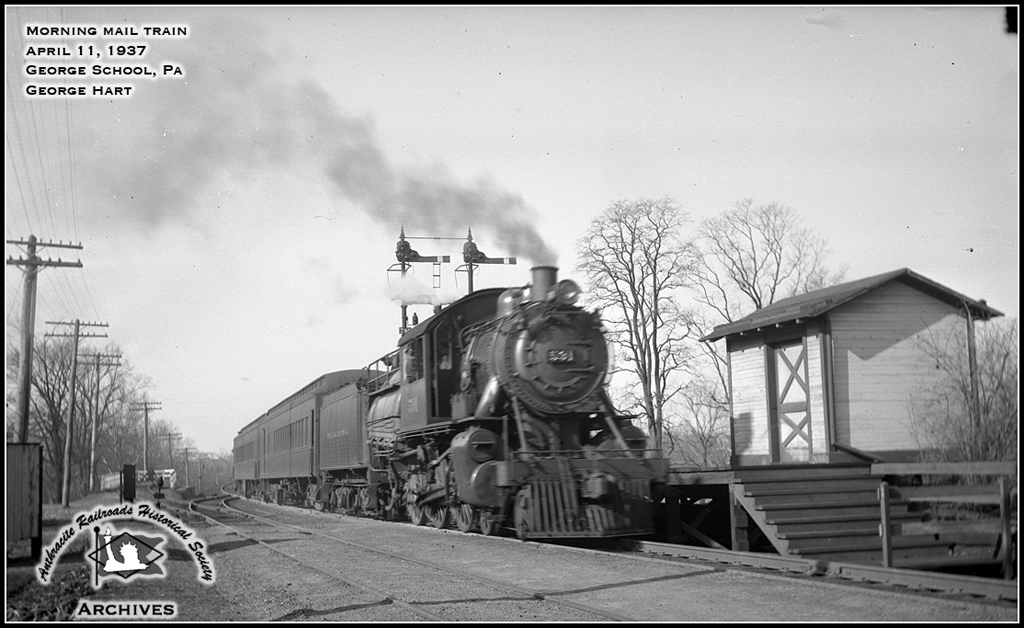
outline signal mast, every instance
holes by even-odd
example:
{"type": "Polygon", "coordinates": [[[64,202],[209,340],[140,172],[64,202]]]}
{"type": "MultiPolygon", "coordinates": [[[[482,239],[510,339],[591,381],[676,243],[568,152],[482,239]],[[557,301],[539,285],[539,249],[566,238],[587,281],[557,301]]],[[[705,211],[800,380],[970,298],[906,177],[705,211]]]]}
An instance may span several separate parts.
{"type": "MultiPolygon", "coordinates": [[[[407,241],[403,225],[396,248],[396,257],[399,263],[389,268],[388,272],[393,272],[397,265],[403,280],[412,263],[435,263],[435,284],[439,282],[440,276],[439,269],[441,263],[450,263],[450,256],[422,256],[415,250],[411,248],[411,244],[407,241]]],[[[404,298],[401,302],[402,322],[399,332],[401,336],[410,329],[408,323],[408,302],[404,298]]],[[[434,285],[435,289],[440,285],[434,285]]]]}
{"type": "MultiPolygon", "coordinates": [[[[403,279],[413,263],[434,263],[434,289],[440,288],[440,264],[449,263],[451,259],[449,255],[433,256],[424,256],[412,248],[409,239],[457,240],[457,238],[432,237],[434,238],[406,236],[403,225],[396,247],[396,256],[398,263],[391,266],[387,272],[400,272],[403,279]]],[[[515,256],[490,258],[480,251],[473,239],[470,227],[463,248],[463,259],[465,264],[456,268],[455,272],[466,272],[468,279],[468,295],[474,291],[473,275],[477,266],[484,264],[497,264],[514,265],[518,263],[515,256]]],[[[406,333],[410,328],[408,318],[408,306],[410,302],[404,298],[401,302],[402,322],[399,331],[400,335],[406,333]]],[[[418,323],[415,314],[413,320],[413,327],[418,323]]],[[[440,308],[436,306],[435,313],[440,308]]]]}
{"type": "Polygon", "coordinates": [[[473,241],[471,227],[468,231],[467,240],[463,247],[463,258],[465,263],[464,267],[456,268],[456,272],[460,272],[460,269],[468,274],[468,293],[473,293],[473,273],[477,265],[484,264],[498,264],[515,265],[517,262],[516,257],[511,257],[489,258],[484,253],[480,252],[477,246],[473,241]]]}

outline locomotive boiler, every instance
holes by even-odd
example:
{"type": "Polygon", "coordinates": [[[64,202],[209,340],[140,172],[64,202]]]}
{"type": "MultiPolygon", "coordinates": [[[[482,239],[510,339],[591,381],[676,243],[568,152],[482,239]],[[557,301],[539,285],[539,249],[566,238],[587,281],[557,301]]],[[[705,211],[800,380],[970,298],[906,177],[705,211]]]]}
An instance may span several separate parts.
{"type": "MultiPolygon", "coordinates": [[[[256,474],[251,460],[240,471],[236,452],[236,475],[249,493],[280,500],[291,496],[322,508],[357,511],[444,528],[453,523],[461,530],[493,534],[508,526],[521,538],[603,537],[654,533],[653,512],[666,477],[667,464],[658,451],[648,449],[645,434],[614,409],[606,390],[611,358],[599,315],[575,305],[581,290],[572,280],[558,281],[556,268],[543,266],[532,269],[531,283],[522,288],[477,290],[403,333],[396,349],[367,367],[356,381],[329,373],[278,406],[302,407],[297,420],[311,419],[309,441],[288,444],[308,448],[309,474],[304,473],[304,456],[282,476],[256,474]]],[[[262,438],[259,425],[274,420],[269,413],[243,429],[236,441],[236,451],[268,450],[268,443],[247,445],[262,438]]],[[[285,452],[283,447],[270,442],[269,451],[285,452]]]]}

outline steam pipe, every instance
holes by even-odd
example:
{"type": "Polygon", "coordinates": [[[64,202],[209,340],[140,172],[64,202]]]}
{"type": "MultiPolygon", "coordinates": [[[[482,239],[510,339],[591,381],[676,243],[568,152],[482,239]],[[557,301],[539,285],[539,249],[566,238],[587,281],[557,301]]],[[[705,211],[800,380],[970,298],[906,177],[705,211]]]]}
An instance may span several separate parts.
{"type": "Polygon", "coordinates": [[[495,415],[494,407],[499,400],[502,391],[497,378],[492,376],[488,381],[483,391],[479,402],[474,413],[474,417],[478,418],[482,418],[495,415]]]}

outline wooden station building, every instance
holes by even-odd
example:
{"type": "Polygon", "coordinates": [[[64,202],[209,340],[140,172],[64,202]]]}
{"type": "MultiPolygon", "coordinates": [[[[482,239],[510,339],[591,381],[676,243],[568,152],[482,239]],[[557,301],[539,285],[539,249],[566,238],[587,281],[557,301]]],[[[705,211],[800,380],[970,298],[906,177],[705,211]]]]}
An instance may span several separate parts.
{"type": "MultiPolygon", "coordinates": [[[[980,300],[975,300],[905,268],[783,299],[736,321],[716,327],[703,342],[726,342],[731,404],[731,468],[720,472],[672,472],[669,483],[679,492],[683,531],[710,545],[718,544],[702,521],[708,517],[710,504],[721,506],[727,498],[732,549],[751,550],[751,521],[780,554],[869,563],[878,562],[879,478],[870,476],[871,463],[917,461],[922,448],[929,447],[913,424],[911,409],[915,397],[937,383],[941,374],[928,347],[955,338],[973,340],[973,324],[1003,315],[980,300]]],[[[896,554],[906,562],[940,550],[911,548],[896,554]]],[[[723,521],[720,507],[716,527],[721,532],[723,521]]],[[[905,508],[895,516],[914,518],[905,508]]]]}

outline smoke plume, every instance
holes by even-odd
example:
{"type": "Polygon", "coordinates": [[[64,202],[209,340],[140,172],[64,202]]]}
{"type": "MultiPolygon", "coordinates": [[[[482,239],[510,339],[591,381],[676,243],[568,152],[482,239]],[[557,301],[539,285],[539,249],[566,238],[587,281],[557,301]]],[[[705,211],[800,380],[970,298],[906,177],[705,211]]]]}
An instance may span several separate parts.
{"type": "Polygon", "coordinates": [[[525,257],[538,264],[554,264],[555,256],[535,228],[536,212],[519,196],[484,178],[468,183],[457,181],[442,167],[419,171],[395,166],[385,155],[368,119],[347,115],[317,82],[296,78],[296,72],[256,43],[261,39],[253,27],[242,29],[236,23],[225,27],[195,26],[175,58],[188,73],[184,82],[164,79],[143,86],[143,93],[131,102],[132,114],[149,97],[155,102],[145,123],[134,125],[127,134],[121,160],[91,160],[95,164],[109,164],[98,176],[107,183],[106,199],[121,205],[125,218],[141,220],[150,228],[171,220],[187,220],[217,179],[257,176],[269,169],[288,169],[300,174],[306,166],[321,170],[336,192],[397,233],[401,227],[423,234],[460,233],[471,227],[507,245],[509,254],[525,257]],[[246,35],[231,38],[229,28],[246,35]]]}

